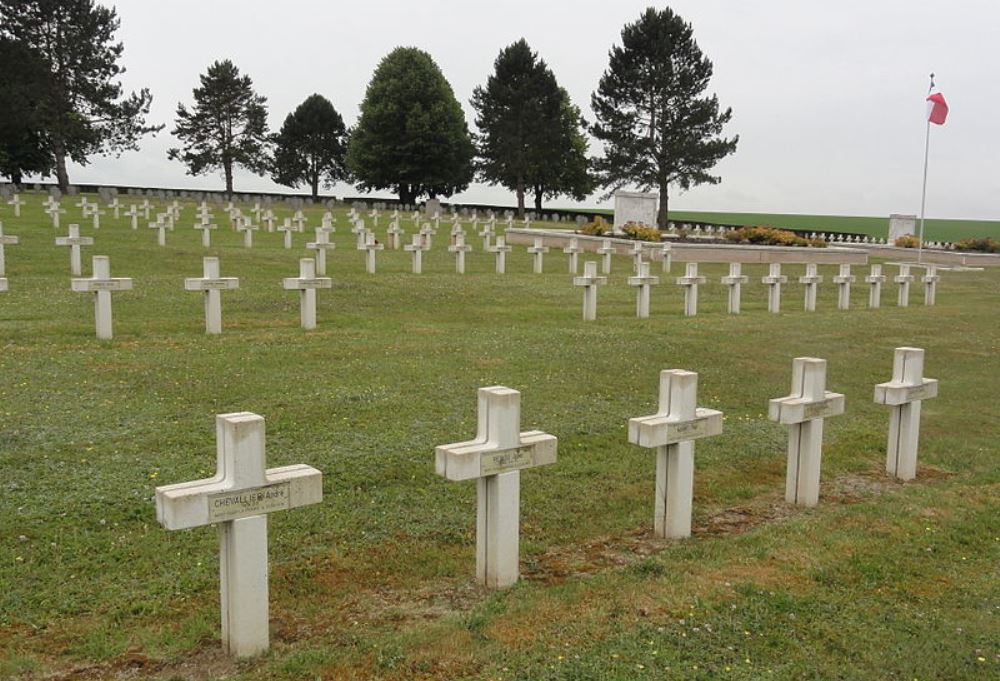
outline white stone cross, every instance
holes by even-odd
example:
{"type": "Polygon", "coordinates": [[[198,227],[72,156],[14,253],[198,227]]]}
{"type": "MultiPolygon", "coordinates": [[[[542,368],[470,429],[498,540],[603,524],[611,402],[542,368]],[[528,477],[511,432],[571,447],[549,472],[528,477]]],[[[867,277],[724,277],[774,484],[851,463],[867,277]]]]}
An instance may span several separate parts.
{"type": "Polygon", "coordinates": [[[297,210],[293,216],[292,221],[295,225],[298,232],[304,232],[305,225],[306,219],[304,215],[301,210],[297,210]]]}
{"type": "Polygon", "coordinates": [[[639,241],[635,241],[628,255],[632,256],[633,260],[633,271],[638,273],[638,269],[643,260],[643,244],[639,241]]]}
{"type": "Polygon", "coordinates": [[[425,249],[424,238],[420,233],[411,235],[411,244],[404,246],[404,250],[412,252],[412,274],[422,274],[422,254],[425,249]]]}
{"type": "Polygon", "coordinates": [[[153,207],[148,199],[144,199],[142,203],[138,208],[143,211],[144,220],[149,220],[150,211],[153,207]]]}
{"type": "Polygon", "coordinates": [[[578,238],[571,238],[568,247],[563,248],[563,252],[569,256],[568,263],[569,273],[575,275],[578,270],[578,256],[582,251],[578,244],[578,238]]]}
{"type": "Polygon", "coordinates": [[[366,252],[366,272],[369,274],[376,274],[376,252],[384,249],[384,245],[377,241],[373,232],[365,232],[363,244],[358,248],[366,252]]]}
{"type": "Polygon", "coordinates": [[[243,232],[244,242],[244,247],[250,249],[253,245],[253,232],[259,230],[258,226],[253,224],[248,220],[241,225],[237,227],[237,231],[243,232]]]}
{"type": "Polygon", "coordinates": [[[676,284],[684,287],[684,312],[685,316],[693,316],[697,315],[698,303],[698,287],[706,282],[706,277],[698,275],[698,263],[690,262],[686,264],[685,276],[676,278],[676,284]]]}
{"type": "Polygon", "coordinates": [[[668,273],[672,270],[672,244],[666,243],[661,246],[661,253],[662,271],[668,273]]]}
{"type": "Polygon", "coordinates": [[[460,232],[464,236],[465,232],[463,227],[460,221],[457,221],[453,223],[450,234],[453,237],[457,236],[460,232]]]}
{"type": "Polygon", "coordinates": [[[483,229],[478,234],[483,240],[483,252],[488,252],[494,233],[495,220],[485,223],[483,229]]]}
{"type": "Polygon", "coordinates": [[[851,264],[841,264],[839,268],[839,274],[833,277],[832,281],[838,285],[838,309],[847,311],[850,307],[850,299],[851,285],[856,281],[856,277],[851,274],[851,264]]]}
{"type": "Polygon", "coordinates": [[[924,350],[919,348],[901,347],[895,349],[892,381],[875,386],[874,402],[892,407],[887,448],[886,469],[888,473],[904,481],[914,479],[916,474],[921,408],[922,400],[935,398],[938,393],[938,380],[923,377],[924,359],[924,350]]]}
{"type": "Polygon", "coordinates": [[[937,273],[937,267],[934,265],[927,265],[925,275],[921,278],[924,285],[924,302],[925,306],[934,306],[936,302],[936,287],[940,277],[937,273]]]}
{"type": "Polygon", "coordinates": [[[217,469],[213,478],[156,487],[157,521],[167,530],[187,529],[215,524],[219,527],[221,616],[221,637],[225,653],[239,658],[250,657],[266,652],[269,646],[269,622],[267,531],[267,513],[320,503],[322,499],[322,473],[304,464],[265,469],[265,425],[263,417],[249,412],[216,415],[217,469]]]}
{"type": "Polygon", "coordinates": [[[0,277],[0,292],[6,292],[9,290],[8,281],[5,277],[0,277]]]}
{"type": "Polygon", "coordinates": [[[644,319],[649,317],[650,297],[651,286],[660,284],[659,277],[650,275],[650,264],[647,262],[638,262],[638,266],[637,274],[628,278],[627,282],[629,286],[637,288],[636,309],[637,318],[644,319]]]}
{"type": "Polygon", "coordinates": [[[138,216],[139,210],[136,205],[132,204],[125,213],[125,217],[129,217],[131,225],[131,229],[137,230],[138,226],[138,216]]]}
{"type": "Polygon", "coordinates": [[[70,261],[71,275],[79,277],[82,273],[81,258],[81,246],[88,245],[93,245],[94,241],[93,237],[81,237],[79,233],[79,225],[71,223],[68,227],[68,235],[64,237],[57,237],[55,240],[55,245],[60,246],[70,246],[70,261]]]}
{"type": "Polygon", "coordinates": [[[602,274],[606,275],[611,273],[612,256],[615,252],[615,248],[610,239],[604,239],[601,246],[595,251],[602,256],[601,265],[602,274]]]}
{"type": "Polygon", "coordinates": [[[302,329],[310,330],[316,328],[316,303],[317,295],[316,290],[322,288],[332,288],[332,282],[330,278],[316,276],[315,261],[311,258],[301,258],[299,277],[283,279],[283,288],[287,290],[300,290],[300,317],[302,329]]]}
{"type": "Polygon", "coordinates": [[[80,200],[74,205],[81,209],[81,213],[83,217],[88,217],[88,213],[90,206],[89,202],[86,196],[81,195],[80,200]]]}
{"type": "Polygon", "coordinates": [[[201,231],[202,246],[208,249],[211,245],[211,231],[217,229],[217,224],[210,224],[203,222],[200,224],[195,224],[194,229],[201,231]]]}
{"type": "Polygon", "coordinates": [[[824,419],[844,413],[845,395],[826,391],[826,360],[807,357],[800,357],[793,360],[792,386],[790,396],[769,400],[769,419],[789,427],[787,454],[786,487],[786,501],[797,505],[814,506],[818,503],[819,496],[823,431],[824,419]]]}
{"type": "Polygon", "coordinates": [[[435,230],[431,227],[430,223],[424,223],[419,230],[419,235],[420,235],[424,246],[424,250],[430,250],[432,246],[432,238],[435,232],[435,230]]]}
{"type": "Polygon", "coordinates": [[[910,285],[915,276],[910,273],[910,266],[906,264],[899,264],[899,274],[894,279],[895,283],[899,284],[897,302],[899,307],[907,307],[909,300],[910,285]]]}
{"type": "Polygon", "coordinates": [[[149,224],[147,228],[158,230],[157,237],[157,242],[159,246],[166,246],[166,233],[167,225],[159,219],[157,221],[149,224]]]}
{"type": "Polygon", "coordinates": [[[455,236],[455,243],[448,247],[449,252],[455,253],[455,261],[456,273],[461,274],[465,274],[465,253],[472,251],[472,246],[465,243],[465,234],[462,232],[455,236]]]}
{"type": "Polygon", "coordinates": [[[389,244],[392,250],[400,250],[401,238],[403,232],[400,226],[400,219],[397,217],[392,220],[389,226],[387,232],[389,244]]]}
{"type": "Polygon", "coordinates": [[[814,263],[806,263],[806,272],[804,276],[799,277],[799,283],[804,284],[805,290],[804,307],[805,311],[815,311],[817,296],[818,284],[823,282],[823,277],[817,273],[817,265],[814,263]]]}
{"type": "Polygon", "coordinates": [[[477,479],[477,529],[476,572],[478,581],[490,588],[503,588],[515,584],[519,576],[519,510],[520,470],[555,463],[557,456],[557,438],[538,430],[520,432],[520,392],[501,386],[478,389],[477,433],[474,440],[435,447],[435,466],[437,474],[451,481],[477,479]]]}
{"type": "Polygon", "coordinates": [[[98,230],[100,227],[100,216],[104,214],[100,209],[100,205],[95,203],[90,205],[90,216],[92,217],[92,221],[93,229],[98,230]]]}
{"type": "Polygon", "coordinates": [[[865,277],[865,282],[869,284],[869,307],[874,309],[880,307],[882,284],[886,281],[886,277],[882,273],[882,264],[872,264],[870,274],[865,277]]]}
{"type": "Polygon", "coordinates": [[[697,407],[697,373],[684,370],[665,370],[660,373],[658,413],[649,416],[632,418],[628,422],[628,442],[644,447],[656,449],[656,467],[654,532],[657,537],[674,539],[690,537],[691,531],[695,440],[722,434],[723,416],[721,411],[697,407]]]}
{"type": "Polygon", "coordinates": [[[315,251],[316,267],[316,274],[322,276],[326,276],[326,265],[327,251],[335,249],[336,245],[329,240],[329,235],[332,228],[324,228],[320,227],[315,229],[315,241],[306,243],[306,249],[315,251]]]}
{"type": "Polygon", "coordinates": [[[239,279],[232,277],[220,277],[220,263],[218,257],[203,257],[203,276],[199,278],[184,278],[184,288],[188,291],[204,291],[204,302],[206,334],[220,334],[222,330],[221,291],[239,288],[239,279]]]}
{"type": "Polygon", "coordinates": [[[543,262],[544,254],[549,251],[549,247],[544,246],[543,238],[539,237],[535,237],[533,242],[533,246],[528,248],[527,252],[533,256],[533,272],[540,275],[543,271],[543,262]]]}
{"type": "Polygon", "coordinates": [[[92,278],[71,278],[71,290],[77,292],[94,292],[95,306],[95,324],[97,338],[106,340],[113,338],[112,327],[112,291],[132,290],[132,278],[112,278],[110,272],[110,260],[108,256],[93,256],[92,263],[92,278]]]}
{"type": "Polygon", "coordinates": [[[283,232],[284,248],[287,249],[292,249],[292,234],[295,229],[290,218],[285,218],[283,224],[277,228],[277,231],[283,232]]]}
{"type": "Polygon", "coordinates": [[[598,286],[607,284],[608,278],[605,276],[597,276],[597,263],[593,261],[588,261],[584,263],[584,272],[582,276],[574,277],[573,282],[574,286],[583,287],[583,319],[586,321],[596,321],[597,297],[598,286]]]}
{"type": "Polygon", "coordinates": [[[0,277],[5,277],[5,247],[8,245],[17,245],[20,237],[11,235],[5,235],[3,229],[3,223],[0,221],[0,277]]]}
{"type": "Polygon", "coordinates": [[[58,202],[54,202],[45,212],[49,215],[52,220],[54,229],[58,229],[60,226],[60,215],[67,213],[66,209],[61,208],[58,202]]]}
{"type": "Polygon", "coordinates": [[[512,250],[512,247],[506,244],[505,235],[497,236],[495,244],[486,250],[495,253],[495,269],[497,274],[505,274],[505,270],[506,254],[512,250]]]}
{"type": "Polygon", "coordinates": [[[746,275],[742,275],[741,268],[741,263],[735,262],[730,264],[728,276],[721,277],[721,283],[729,288],[728,295],[728,314],[740,314],[741,310],[741,291],[742,285],[747,283],[749,279],[746,275]]]}
{"type": "Polygon", "coordinates": [[[20,198],[19,194],[14,193],[12,197],[7,204],[13,206],[14,210],[14,216],[17,218],[21,217],[21,206],[26,203],[20,198]]]}
{"type": "Polygon", "coordinates": [[[117,196],[115,196],[111,202],[107,206],[113,213],[114,217],[116,220],[120,219],[120,213],[121,205],[117,196]]]}

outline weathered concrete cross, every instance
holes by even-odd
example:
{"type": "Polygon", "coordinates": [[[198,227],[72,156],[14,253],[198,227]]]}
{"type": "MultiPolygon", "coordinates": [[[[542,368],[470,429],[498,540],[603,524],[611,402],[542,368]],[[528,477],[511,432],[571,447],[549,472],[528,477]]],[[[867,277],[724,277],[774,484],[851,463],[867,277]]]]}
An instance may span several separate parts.
{"type": "Polygon", "coordinates": [[[875,387],[875,403],[892,407],[887,448],[886,469],[888,473],[904,481],[914,479],[916,474],[921,408],[922,400],[935,398],[938,393],[938,380],[923,377],[924,359],[924,350],[919,348],[901,347],[895,349],[892,378],[890,382],[879,384],[875,387]]]}
{"type": "Polygon", "coordinates": [[[557,437],[538,431],[520,432],[520,392],[501,386],[478,389],[477,435],[473,440],[435,447],[435,466],[437,474],[451,481],[477,479],[477,580],[490,588],[501,588],[513,585],[519,578],[519,506],[520,470],[555,463],[557,455],[557,437]]]}
{"type": "Polygon", "coordinates": [[[220,276],[220,263],[218,257],[203,257],[203,276],[199,278],[185,278],[184,283],[185,290],[192,291],[204,291],[205,325],[207,334],[220,334],[222,330],[221,291],[235,289],[239,287],[239,279],[231,277],[224,278],[220,276]]]}
{"type": "Polygon", "coordinates": [[[230,655],[241,658],[254,656],[266,652],[269,646],[269,622],[267,524],[268,513],[319,503],[322,499],[322,473],[314,468],[301,464],[265,469],[265,426],[263,417],[249,412],[221,414],[216,417],[217,467],[215,477],[158,487],[155,492],[157,520],[166,530],[178,530],[216,524],[218,528],[220,552],[221,637],[224,649],[230,655]]]}
{"type": "Polygon", "coordinates": [[[826,391],[826,359],[801,357],[793,359],[792,393],[786,397],[769,400],[769,419],[789,427],[786,479],[786,500],[790,503],[807,506],[814,506],[818,503],[820,484],[822,444],[824,419],[844,413],[845,395],[826,391]]]}
{"type": "Polygon", "coordinates": [[[721,434],[723,426],[723,415],[721,411],[697,407],[697,373],[683,370],[665,370],[660,372],[659,405],[657,414],[629,419],[628,427],[628,442],[647,448],[655,448],[657,452],[655,495],[654,529],[656,536],[664,538],[685,538],[691,535],[694,463],[694,440],[721,434]]]}

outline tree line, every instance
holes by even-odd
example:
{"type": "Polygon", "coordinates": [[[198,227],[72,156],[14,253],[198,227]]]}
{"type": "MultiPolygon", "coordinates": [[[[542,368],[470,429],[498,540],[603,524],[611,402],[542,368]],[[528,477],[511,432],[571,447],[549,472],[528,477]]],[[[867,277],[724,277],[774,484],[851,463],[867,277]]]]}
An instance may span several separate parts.
{"type": "MultiPolygon", "coordinates": [[[[307,187],[313,196],[337,182],[350,182],[363,191],[390,190],[411,205],[424,197],[450,197],[476,180],[504,187],[515,193],[520,215],[529,196],[539,211],[544,200],[566,195],[581,201],[600,187],[609,193],[626,186],[660,191],[659,225],[666,225],[669,187],[687,188],[721,180],[710,172],[719,160],[734,152],[739,138],[721,134],[733,113],[706,92],[714,67],[695,42],[691,25],[669,9],[648,8],[635,22],[625,25],[590,103],[596,120],[588,123],[544,60],[522,39],[501,50],[485,83],[475,88],[470,102],[475,112],[475,132],[470,131],[460,104],[443,73],[428,53],[413,47],[397,47],[382,59],[368,84],[357,122],[349,129],[331,101],[313,93],[288,115],[277,133],[269,131],[267,98],[255,91],[252,79],[229,60],[215,61],[200,77],[191,104],[178,103],[172,133],[180,143],[167,156],[184,164],[189,175],[221,172],[227,193],[233,191],[233,172],[239,167],[292,188],[307,187]],[[600,154],[590,157],[588,135],[602,144],[600,154]]],[[[119,82],[123,45],[114,38],[120,24],[116,11],[89,0],[0,0],[0,160],[0,174],[19,184],[25,175],[55,176],[60,188],[68,187],[67,158],[84,165],[91,156],[137,149],[142,136],[159,133],[165,126],[146,123],[153,97],[147,88],[126,94],[119,82]]]]}

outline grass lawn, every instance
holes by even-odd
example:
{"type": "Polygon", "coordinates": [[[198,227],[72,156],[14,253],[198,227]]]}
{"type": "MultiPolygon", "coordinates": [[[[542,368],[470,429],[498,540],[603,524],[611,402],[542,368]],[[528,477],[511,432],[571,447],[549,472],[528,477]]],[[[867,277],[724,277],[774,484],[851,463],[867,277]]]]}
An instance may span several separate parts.
{"type": "Polygon", "coordinates": [[[280,278],[297,275],[305,234],[286,252],[280,233],[257,233],[252,251],[226,226],[213,234],[213,249],[202,249],[190,206],[162,249],[154,232],[108,218],[96,234],[72,207],[62,223],[77,222],[98,244],[83,251],[86,272],[93,253],[111,256],[112,275],[134,277],[135,291],[114,294],[115,340],[95,340],[91,295],[70,292],[67,249],[53,246],[54,231],[32,194],[23,220],[1,212],[6,232],[22,239],[6,249],[9,288],[0,304],[0,678],[324,679],[993,679],[1000,675],[1000,478],[996,394],[1000,371],[1000,270],[942,274],[937,307],[925,308],[917,286],[909,309],[895,307],[895,284],[886,286],[881,310],[864,310],[865,286],[855,287],[852,311],[838,312],[827,266],[816,313],[802,312],[802,286],[787,285],[781,315],[767,314],[762,267],[747,266],[742,316],[725,315],[724,265],[705,265],[699,317],[683,318],[681,289],[668,280],[654,290],[650,319],[636,320],[627,257],[616,258],[610,284],[600,290],[597,322],[585,323],[561,253],[548,254],[545,275],[533,275],[524,246],[509,255],[507,276],[497,276],[477,237],[463,276],[456,275],[443,226],[419,276],[411,274],[408,252],[379,252],[377,275],[367,275],[341,210],[328,266],[335,288],[319,292],[318,330],[304,333],[298,326],[298,293],[281,290],[280,278]],[[155,523],[154,486],[208,476],[215,472],[214,414],[247,410],[266,417],[268,466],[307,463],[324,471],[324,503],[270,516],[271,652],[257,661],[232,663],[219,652],[218,546],[213,528],[168,533],[155,523]],[[449,483],[434,475],[433,447],[474,436],[477,387],[499,384],[522,390],[522,429],[538,428],[559,436],[559,463],[522,473],[522,583],[506,592],[490,593],[474,585],[475,483],[449,483]],[[699,371],[699,403],[726,413],[724,434],[697,443],[694,536],[685,542],[658,541],[652,535],[654,454],[626,443],[626,419],[655,412],[658,372],[665,367],[699,371]],[[767,399],[788,394],[792,358],[804,354],[829,360],[828,388],[847,395],[847,414],[827,421],[820,507],[806,511],[783,504],[786,428],[766,420],[767,399]],[[882,473],[889,409],[873,404],[873,385],[891,376],[893,347],[926,347],[926,375],[941,380],[940,397],[924,403],[918,479],[901,485],[882,473]],[[220,255],[222,275],[240,277],[240,290],[223,293],[223,336],[204,336],[201,295],[183,290],[183,277],[200,275],[205,254],[220,255]]]}
{"type": "MultiPolygon", "coordinates": [[[[670,219],[676,221],[701,221],[715,223],[745,225],[767,225],[788,229],[832,233],[857,233],[886,239],[888,233],[888,217],[838,216],[755,213],[738,213],[671,210],[670,219]]],[[[925,239],[950,242],[969,237],[991,237],[1000,239],[1000,221],[946,219],[927,219],[925,225],[925,239]]],[[[612,210],[604,210],[608,214],[613,214],[612,210]]]]}

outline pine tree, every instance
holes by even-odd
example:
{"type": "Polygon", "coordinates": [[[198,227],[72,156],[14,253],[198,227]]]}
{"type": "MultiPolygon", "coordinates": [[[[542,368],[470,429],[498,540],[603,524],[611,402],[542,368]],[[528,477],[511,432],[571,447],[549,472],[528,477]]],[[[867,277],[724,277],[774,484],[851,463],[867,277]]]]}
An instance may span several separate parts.
{"type": "Polygon", "coordinates": [[[593,189],[587,170],[586,139],[581,131],[582,119],[566,93],[558,84],[553,73],[522,38],[502,50],[494,62],[494,71],[485,85],[475,88],[471,102],[477,113],[476,124],[480,132],[476,137],[479,175],[485,181],[503,186],[515,192],[519,216],[523,216],[525,191],[535,191],[535,210],[541,210],[541,197],[571,194],[582,199],[593,189]]]}
{"type": "Polygon", "coordinates": [[[392,51],[381,61],[368,85],[359,120],[349,137],[347,157],[348,168],[362,190],[389,189],[395,192],[403,203],[412,204],[422,196],[450,196],[465,189],[472,180],[474,149],[462,110],[451,87],[430,55],[418,49],[400,47],[392,51]]]}
{"type": "Polygon", "coordinates": [[[177,117],[173,134],[181,140],[183,147],[170,149],[167,157],[184,162],[190,175],[198,175],[222,169],[225,180],[227,194],[233,193],[233,169],[238,166],[260,175],[266,173],[270,166],[269,150],[270,144],[267,122],[266,98],[255,93],[250,76],[241,76],[237,67],[228,59],[211,64],[206,74],[200,76],[201,86],[193,89],[194,105],[190,111],[182,104],[178,104],[177,117]]]}
{"type": "Polygon", "coordinates": [[[588,141],[583,131],[586,126],[578,107],[572,104],[568,92],[558,87],[560,101],[559,114],[556,118],[547,121],[548,132],[543,143],[537,146],[533,155],[533,168],[529,175],[529,184],[534,192],[534,206],[536,211],[541,212],[543,199],[551,199],[561,195],[568,195],[580,202],[595,190],[595,180],[591,170],[592,163],[588,156],[588,141]]]}
{"type": "Polygon", "coordinates": [[[732,117],[731,109],[720,111],[717,96],[703,96],[713,72],[712,64],[703,54],[694,40],[691,26],[668,8],[660,11],[650,7],[635,23],[626,25],[622,32],[622,46],[615,46],[610,53],[609,67],[592,97],[592,105],[597,121],[590,132],[604,143],[604,157],[597,163],[602,185],[613,190],[629,184],[638,185],[642,190],[659,189],[660,199],[657,222],[661,229],[667,225],[668,189],[672,183],[685,190],[703,183],[718,184],[722,179],[709,173],[719,160],[735,151],[739,137],[725,138],[720,136],[723,127],[732,117]]]}
{"type": "Polygon", "coordinates": [[[327,187],[347,178],[345,163],[346,149],[346,129],[342,118],[329,100],[318,94],[313,94],[287,116],[280,131],[275,137],[275,154],[272,178],[276,183],[292,187],[306,185],[310,187],[313,198],[317,198],[321,181],[327,187]]]}
{"type": "Polygon", "coordinates": [[[50,86],[42,91],[43,97],[39,111],[38,125],[47,150],[53,161],[59,186],[65,190],[69,183],[66,158],[85,165],[89,156],[100,153],[114,153],[137,148],[139,139],[146,134],[158,132],[164,126],[146,126],[145,121],[152,99],[147,89],[126,96],[116,79],[126,71],[119,63],[123,53],[123,44],[113,42],[120,23],[115,10],[96,4],[91,0],[0,0],[0,35],[20,42],[34,50],[50,72],[50,86]]]}
{"type": "Polygon", "coordinates": [[[0,118],[0,176],[8,177],[14,184],[20,185],[25,174],[39,174],[43,176],[50,174],[54,166],[53,158],[45,143],[41,122],[41,104],[44,93],[50,84],[48,71],[40,57],[23,43],[0,37],[0,64],[5,65],[0,71],[0,110],[3,114],[0,118]]]}

